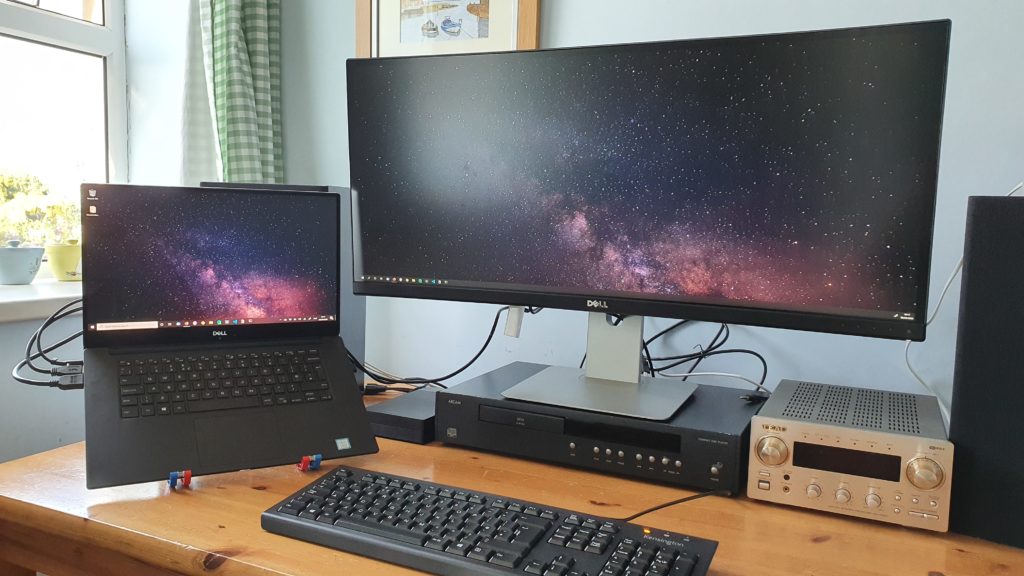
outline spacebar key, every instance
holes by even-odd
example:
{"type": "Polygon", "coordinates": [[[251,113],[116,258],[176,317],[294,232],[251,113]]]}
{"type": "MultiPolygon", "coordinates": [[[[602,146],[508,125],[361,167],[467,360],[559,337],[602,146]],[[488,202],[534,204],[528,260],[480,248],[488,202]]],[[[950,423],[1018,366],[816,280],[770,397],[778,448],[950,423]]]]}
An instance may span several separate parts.
{"type": "Polygon", "coordinates": [[[192,413],[251,407],[259,406],[259,396],[246,396],[221,399],[215,399],[196,401],[190,401],[188,404],[188,410],[192,413]]]}
{"type": "Polygon", "coordinates": [[[404,542],[422,546],[427,539],[426,535],[415,533],[403,528],[399,528],[375,522],[342,517],[334,522],[335,526],[369,534],[376,536],[404,542]]]}

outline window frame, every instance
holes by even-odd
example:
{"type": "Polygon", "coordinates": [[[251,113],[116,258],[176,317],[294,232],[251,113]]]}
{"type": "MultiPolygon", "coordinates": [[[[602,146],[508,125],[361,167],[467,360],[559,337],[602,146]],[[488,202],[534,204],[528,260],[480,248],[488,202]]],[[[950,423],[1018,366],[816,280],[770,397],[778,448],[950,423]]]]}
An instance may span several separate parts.
{"type": "Polygon", "coordinates": [[[105,109],[106,178],[108,182],[128,182],[128,129],[124,0],[104,0],[104,26],[8,0],[0,0],[0,34],[15,39],[28,41],[103,58],[104,65],[105,109]]]}

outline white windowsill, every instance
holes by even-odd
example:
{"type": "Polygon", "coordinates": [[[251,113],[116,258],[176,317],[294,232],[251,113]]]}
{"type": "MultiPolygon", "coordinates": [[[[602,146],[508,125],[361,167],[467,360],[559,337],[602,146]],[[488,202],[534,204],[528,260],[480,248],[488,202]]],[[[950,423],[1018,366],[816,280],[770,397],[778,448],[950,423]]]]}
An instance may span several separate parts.
{"type": "Polygon", "coordinates": [[[33,283],[26,285],[0,285],[0,323],[47,318],[60,307],[75,299],[81,298],[82,292],[82,282],[60,282],[52,278],[51,274],[46,274],[47,278],[43,278],[43,269],[40,274],[33,283]]]}

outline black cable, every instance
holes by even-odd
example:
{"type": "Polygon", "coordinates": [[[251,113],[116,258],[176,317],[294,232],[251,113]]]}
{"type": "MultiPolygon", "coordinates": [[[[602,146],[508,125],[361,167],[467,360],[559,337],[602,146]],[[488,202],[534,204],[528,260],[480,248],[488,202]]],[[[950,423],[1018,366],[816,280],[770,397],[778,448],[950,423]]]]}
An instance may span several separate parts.
{"type": "Polygon", "coordinates": [[[32,363],[32,359],[41,357],[52,366],[58,366],[81,365],[82,361],[76,361],[66,362],[56,361],[46,356],[46,350],[42,349],[41,339],[45,329],[57,321],[65,317],[76,313],[82,311],[82,307],[73,308],[69,310],[69,307],[81,302],[81,298],[63,306],[45,320],[30,338],[26,346],[25,355],[26,365],[34,371],[45,374],[53,374],[52,369],[48,370],[37,367],[32,363]],[[31,351],[34,343],[37,351],[34,355],[31,351]]]}
{"type": "MultiPolygon", "coordinates": [[[[718,350],[705,352],[704,357],[722,354],[745,354],[754,356],[762,363],[762,374],[760,380],[760,384],[763,386],[766,379],[768,370],[767,363],[763,356],[756,352],[748,349],[728,349],[724,350],[718,350]]],[[[660,368],[659,371],[668,370],[671,366],[660,368]]],[[[679,363],[684,363],[687,361],[682,361],[679,363]]]]}
{"type": "Polygon", "coordinates": [[[670,369],[677,366],[696,359],[723,346],[728,339],[729,330],[727,325],[723,324],[707,348],[701,348],[700,352],[689,353],[681,355],[661,357],[657,357],[652,360],[657,362],[666,361],[679,361],[670,365],[661,367],[657,369],[658,372],[670,369]],[[718,340],[724,332],[726,334],[725,338],[720,341],[718,340]]]}
{"type": "MultiPolygon", "coordinates": [[[[723,323],[718,331],[704,352],[713,352],[718,348],[725,344],[730,337],[730,333],[728,325],[723,323]],[[720,343],[718,340],[723,333],[724,330],[724,336],[720,343]]],[[[709,356],[705,353],[702,353],[700,357],[696,359],[693,365],[689,368],[688,373],[693,373],[702,361],[709,356]]],[[[687,377],[681,378],[685,381],[687,377]]]]}
{"type": "MultiPolygon", "coordinates": [[[[30,360],[22,359],[12,370],[12,378],[21,383],[38,386],[57,387],[63,389],[77,389],[82,387],[80,384],[62,385],[60,378],[56,378],[46,381],[29,379],[19,375],[19,371],[27,365],[30,360]]],[[[45,352],[50,352],[65,345],[78,337],[82,336],[83,332],[79,331],[52,345],[45,348],[45,352]]],[[[38,353],[31,355],[31,359],[38,357],[38,353]]]]}
{"type": "Polygon", "coordinates": [[[649,345],[666,334],[688,323],[690,321],[685,319],[677,322],[671,326],[668,327],[646,340],[646,344],[649,345]]]}
{"type": "Polygon", "coordinates": [[[76,304],[81,303],[83,299],[77,299],[66,305],[50,316],[40,327],[35,334],[37,351],[44,361],[52,365],[60,366],[81,365],[84,363],[80,360],[76,361],[62,361],[53,359],[47,356],[43,350],[41,344],[43,333],[47,328],[66,316],[82,311],[83,307],[80,306],[71,310],[65,310],[70,306],[76,304]]]}
{"type": "MultiPolygon", "coordinates": [[[[395,388],[396,391],[411,392],[431,385],[446,388],[441,382],[453,378],[467,369],[480,358],[491,342],[496,332],[501,313],[509,310],[509,306],[503,306],[497,310],[487,338],[479,350],[465,365],[446,375],[436,378],[422,378],[418,377],[408,378],[390,378],[369,369],[350,352],[348,352],[349,359],[353,362],[357,369],[382,384],[407,384],[420,386],[409,389],[401,389],[395,388]]],[[[527,307],[523,310],[530,314],[538,314],[543,308],[538,307],[527,307]]]]}
{"type": "Polygon", "coordinates": [[[637,513],[618,520],[629,522],[641,516],[675,505],[710,496],[728,496],[729,492],[725,490],[712,490],[705,492],[699,493],[658,505],[641,511],[637,513]]]}

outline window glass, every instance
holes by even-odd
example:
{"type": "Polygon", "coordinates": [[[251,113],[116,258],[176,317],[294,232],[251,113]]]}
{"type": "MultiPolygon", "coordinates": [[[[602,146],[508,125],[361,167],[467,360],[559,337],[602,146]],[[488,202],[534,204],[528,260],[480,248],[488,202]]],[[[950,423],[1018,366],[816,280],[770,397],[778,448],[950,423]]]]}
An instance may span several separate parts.
{"type": "Polygon", "coordinates": [[[0,78],[17,79],[0,90],[0,241],[18,239],[30,244],[60,243],[80,238],[78,203],[79,185],[85,181],[107,181],[104,58],[0,35],[0,78]]]}

